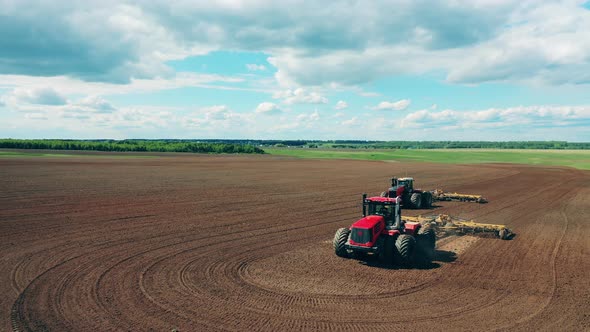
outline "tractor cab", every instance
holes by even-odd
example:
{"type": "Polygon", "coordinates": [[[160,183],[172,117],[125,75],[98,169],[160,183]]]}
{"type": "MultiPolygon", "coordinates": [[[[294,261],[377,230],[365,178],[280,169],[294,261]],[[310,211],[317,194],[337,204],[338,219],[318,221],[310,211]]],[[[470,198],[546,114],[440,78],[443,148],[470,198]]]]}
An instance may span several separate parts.
{"type": "Polygon", "coordinates": [[[411,192],[413,191],[413,185],[414,179],[410,177],[404,177],[406,178],[402,178],[396,179],[396,185],[400,186],[404,186],[406,189],[406,191],[411,192]]]}
{"type": "Polygon", "coordinates": [[[366,196],[363,196],[363,217],[374,216],[378,216],[382,217],[387,230],[400,228],[402,224],[401,219],[400,207],[396,198],[380,197],[374,197],[366,198],[366,196]]]}

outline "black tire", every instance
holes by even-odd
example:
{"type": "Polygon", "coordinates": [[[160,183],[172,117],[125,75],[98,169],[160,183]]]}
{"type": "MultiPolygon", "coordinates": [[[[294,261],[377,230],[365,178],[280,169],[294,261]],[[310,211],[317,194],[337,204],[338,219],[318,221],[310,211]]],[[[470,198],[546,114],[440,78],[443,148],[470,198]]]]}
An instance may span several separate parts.
{"type": "Polygon", "coordinates": [[[424,192],[422,195],[422,207],[425,208],[429,208],[432,206],[433,198],[431,193],[429,192],[424,192]]]}
{"type": "Polygon", "coordinates": [[[411,202],[413,208],[420,209],[422,206],[422,195],[419,193],[413,193],[410,198],[410,202],[411,202]]]}
{"type": "Polygon", "coordinates": [[[394,262],[396,248],[395,247],[395,242],[393,237],[391,236],[385,236],[383,243],[383,247],[380,253],[379,257],[383,263],[385,263],[390,264],[394,262]]]}
{"type": "Polygon", "coordinates": [[[434,257],[436,244],[436,237],[435,233],[433,229],[427,226],[423,226],[418,232],[416,241],[417,247],[417,255],[416,260],[419,265],[427,265],[431,263],[434,257]]]}
{"type": "Polygon", "coordinates": [[[395,242],[395,246],[400,260],[401,265],[409,265],[413,262],[415,254],[416,245],[416,241],[414,237],[410,235],[404,234],[400,234],[395,242]]]}
{"type": "Polygon", "coordinates": [[[349,255],[345,245],[348,240],[349,235],[351,231],[347,228],[339,228],[335,234],[333,241],[333,245],[335,252],[336,255],[343,258],[349,258],[349,255]]]}
{"type": "Polygon", "coordinates": [[[507,229],[501,229],[498,233],[499,238],[503,240],[507,240],[509,236],[509,233],[507,229]]]}

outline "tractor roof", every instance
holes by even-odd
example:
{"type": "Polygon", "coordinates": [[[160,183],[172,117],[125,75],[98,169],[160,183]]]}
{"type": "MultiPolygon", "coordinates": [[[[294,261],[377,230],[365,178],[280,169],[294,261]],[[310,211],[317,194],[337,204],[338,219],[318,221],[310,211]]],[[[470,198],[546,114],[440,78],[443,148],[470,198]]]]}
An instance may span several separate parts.
{"type": "Polygon", "coordinates": [[[385,203],[396,204],[396,199],[394,198],[384,197],[377,196],[373,197],[370,197],[366,199],[366,201],[375,202],[385,203]]]}
{"type": "Polygon", "coordinates": [[[379,215],[371,215],[363,218],[354,223],[353,226],[355,228],[369,229],[379,222],[384,219],[384,217],[379,215]]]}
{"type": "Polygon", "coordinates": [[[402,180],[414,180],[413,177],[405,177],[401,178],[398,178],[398,182],[400,180],[404,181],[402,180]]]}

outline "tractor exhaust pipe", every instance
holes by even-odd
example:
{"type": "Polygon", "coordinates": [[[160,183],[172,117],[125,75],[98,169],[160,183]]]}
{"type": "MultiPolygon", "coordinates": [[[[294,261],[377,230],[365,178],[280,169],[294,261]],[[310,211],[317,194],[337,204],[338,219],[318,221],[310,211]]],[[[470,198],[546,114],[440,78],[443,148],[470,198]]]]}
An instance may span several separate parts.
{"type": "Polygon", "coordinates": [[[362,216],[365,217],[366,215],[366,205],[365,203],[367,195],[366,193],[363,193],[362,198],[362,216]]]}

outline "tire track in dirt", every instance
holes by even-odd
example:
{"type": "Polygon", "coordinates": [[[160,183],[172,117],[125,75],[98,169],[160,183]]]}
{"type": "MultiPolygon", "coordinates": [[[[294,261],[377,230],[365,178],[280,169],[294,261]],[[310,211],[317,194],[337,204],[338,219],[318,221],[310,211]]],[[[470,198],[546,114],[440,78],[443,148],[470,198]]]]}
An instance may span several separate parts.
{"type": "MultiPolygon", "coordinates": [[[[502,330],[511,329],[527,322],[540,315],[550,304],[554,298],[557,286],[557,275],[556,264],[557,258],[561,249],[564,238],[568,230],[569,224],[569,219],[565,211],[568,204],[563,204],[559,213],[564,221],[564,226],[557,242],[555,245],[551,255],[551,259],[550,263],[551,267],[552,283],[549,295],[545,301],[532,313],[519,319],[512,323],[507,325],[496,328],[495,330],[502,330]]],[[[575,196],[579,192],[579,188],[574,192],[570,196],[575,196]]]]}
{"type": "MultiPolygon", "coordinates": [[[[26,188],[18,188],[18,181],[7,181],[6,198],[0,199],[0,215],[11,218],[0,222],[0,238],[15,244],[0,248],[9,258],[2,263],[6,274],[0,273],[0,288],[20,294],[0,303],[11,312],[0,324],[0,329],[103,330],[294,330],[350,331],[368,328],[375,331],[443,329],[464,330],[499,328],[510,319],[525,328],[546,318],[543,313],[555,306],[557,287],[556,259],[570,242],[558,225],[548,225],[556,231],[535,235],[549,220],[541,216],[546,212],[569,218],[567,186],[574,187],[576,179],[588,173],[502,165],[466,166],[340,161],[289,160],[251,157],[183,156],[149,163],[100,160],[108,169],[96,171],[97,162],[52,163],[36,160],[19,161],[19,166],[4,165],[12,178],[29,177],[26,188]],[[485,205],[445,203],[438,211],[501,223],[507,222],[519,233],[513,241],[478,239],[454,260],[441,260],[434,268],[424,270],[387,268],[336,258],[326,242],[337,228],[350,224],[359,215],[359,192],[377,193],[387,186],[390,177],[410,168],[423,188],[446,179],[457,179],[452,188],[481,188],[481,194],[498,198],[485,205]],[[57,178],[67,186],[54,198],[50,197],[57,178]],[[43,204],[28,207],[25,202],[30,198],[43,204]],[[72,181],[62,178],[72,170],[77,175],[72,181]],[[27,171],[43,164],[43,173],[27,171]],[[537,300],[534,306],[526,304],[531,299],[537,300]],[[81,187],[88,196],[79,197],[81,187]],[[554,247],[542,247],[545,240],[554,247]],[[112,185],[121,181],[121,190],[112,185]]],[[[569,311],[582,307],[572,297],[569,311]]],[[[568,274],[570,267],[562,266],[561,273],[568,274]]],[[[411,214],[425,213],[421,211],[406,211],[411,214]]]]}

